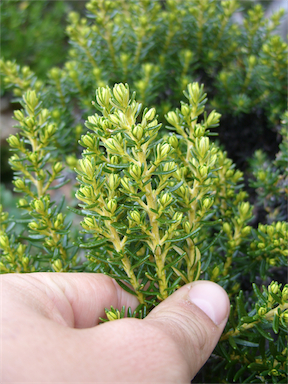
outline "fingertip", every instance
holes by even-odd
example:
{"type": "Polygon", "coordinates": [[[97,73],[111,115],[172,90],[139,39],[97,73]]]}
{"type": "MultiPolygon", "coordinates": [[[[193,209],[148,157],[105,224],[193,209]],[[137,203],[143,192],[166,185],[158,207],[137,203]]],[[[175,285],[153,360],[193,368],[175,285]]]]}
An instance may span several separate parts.
{"type": "Polygon", "coordinates": [[[226,322],[229,315],[230,305],[229,299],[227,294],[223,288],[219,285],[213,282],[209,281],[199,281],[192,284],[190,288],[188,296],[191,302],[199,308],[217,325],[219,325],[225,321],[226,322]]]}

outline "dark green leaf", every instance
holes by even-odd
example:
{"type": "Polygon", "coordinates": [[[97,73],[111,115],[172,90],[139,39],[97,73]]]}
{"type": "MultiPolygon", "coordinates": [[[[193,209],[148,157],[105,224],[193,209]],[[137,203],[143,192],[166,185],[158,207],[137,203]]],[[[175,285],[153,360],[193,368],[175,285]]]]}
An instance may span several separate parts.
{"type": "Polygon", "coordinates": [[[262,304],[266,303],[266,299],[265,298],[261,292],[260,290],[254,282],[252,285],[252,286],[255,293],[258,298],[261,302],[261,304],[262,304]]]}
{"type": "Polygon", "coordinates": [[[168,270],[173,266],[179,262],[186,254],[186,252],[182,252],[184,253],[180,255],[171,262],[169,264],[165,265],[164,270],[168,270]]]}
{"type": "Polygon", "coordinates": [[[268,367],[268,366],[264,364],[254,363],[256,362],[252,363],[248,365],[248,369],[250,369],[256,371],[261,372],[267,369],[268,367]]]}
{"type": "Polygon", "coordinates": [[[117,282],[120,286],[122,288],[127,292],[134,295],[134,296],[136,295],[135,291],[134,291],[125,284],[120,280],[116,278],[117,282]]]}
{"type": "Polygon", "coordinates": [[[170,192],[173,192],[179,188],[180,188],[181,185],[182,187],[183,181],[184,180],[181,181],[174,186],[170,188],[169,189],[170,192]]]}
{"type": "Polygon", "coordinates": [[[247,366],[246,364],[240,368],[236,373],[233,379],[233,382],[237,382],[238,383],[239,381],[239,379],[243,373],[245,377],[246,369],[247,371],[247,366]]]}
{"type": "Polygon", "coordinates": [[[273,331],[276,333],[274,334],[278,334],[279,330],[279,317],[277,313],[275,313],[274,316],[272,325],[273,331]]]}
{"type": "Polygon", "coordinates": [[[264,331],[262,327],[256,324],[255,327],[260,334],[268,340],[270,341],[274,341],[274,340],[270,334],[264,331]]]}
{"type": "Polygon", "coordinates": [[[149,259],[150,255],[148,253],[148,255],[144,257],[141,259],[136,264],[132,265],[132,268],[133,270],[137,268],[144,263],[149,259]]]}
{"type": "Polygon", "coordinates": [[[89,249],[93,248],[98,247],[101,245],[106,243],[107,241],[107,239],[97,239],[99,240],[95,240],[87,243],[81,243],[80,246],[81,248],[85,248],[89,249]]]}
{"type": "Polygon", "coordinates": [[[164,243],[168,243],[181,241],[186,239],[194,235],[199,232],[201,228],[200,227],[190,233],[180,237],[171,239],[167,239],[164,243]]]}
{"type": "Polygon", "coordinates": [[[165,175],[170,174],[176,171],[177,171],[178,167],[177,169],[177,166],[175,167],[171,170],[167,171],[155,171],[151,174],[156,175],[165,175]]]}
{"type": "Polygon", "coordinates": [[[234,339],[236,344],[242,345],[248,347],[257,347],[260,345],[257,343],[251,342],[247,340],[244,340],[236,338],[234,339]]]}
{"type": "Polygon", "coordinates": [[[239,321],[241,324],[241,318],[243,317],[247,317],[248,315],[244,306],[243,297],[243,291],[240,291],[239,295],[236,300],[237,300],[237,306],[239,321]]]}
{"type": "Polygon", "coordinates": [[[237,346],[235,341],[233,337],[231,336],[230,335],[228,339],[230,344],[233,349],[237,349],[237,346]]]}

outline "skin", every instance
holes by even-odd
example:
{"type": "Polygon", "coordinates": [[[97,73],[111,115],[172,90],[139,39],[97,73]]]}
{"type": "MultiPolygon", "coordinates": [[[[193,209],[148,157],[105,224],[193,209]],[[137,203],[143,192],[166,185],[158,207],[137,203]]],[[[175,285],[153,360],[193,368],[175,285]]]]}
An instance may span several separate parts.
{"type": "Polygon", "coordinates": [[[121,309],[123,305],[127,308],[135,309],[138,304],[137,299],[122,289],[113,279],[101,274],[92,274],[34,273],[32,274],[9,274],[0,276],[1,292],[1,335],[2,347],[0,351],[0,358],[2,377],[1,383],[90,383],[189,383],[211,354],[221,335],[229,315],[229,300],[224,290],[214,283],[201,281],[183,286],[152,310],[144,320],[126,318],[99,325],[99,317],[105,317],[104,307],[121,309]]]}

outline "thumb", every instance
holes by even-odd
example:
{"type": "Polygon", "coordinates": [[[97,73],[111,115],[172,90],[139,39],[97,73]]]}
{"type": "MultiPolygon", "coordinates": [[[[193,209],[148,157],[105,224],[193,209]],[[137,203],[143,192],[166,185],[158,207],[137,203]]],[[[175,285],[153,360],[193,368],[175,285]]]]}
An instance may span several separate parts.
{"type": "Polygon", "coordinates": [[[167,336],[174,345],[179,356],[186,364],[187,380],[191,380],[196,374],[208,359],[216,345],[222,333],[228,318],[230,305],[227,294],[221,286],[209,281],[198,281],[193,283],[183,286],[157,306],[151,312],[144,320],[160,328],[167,336]]]}

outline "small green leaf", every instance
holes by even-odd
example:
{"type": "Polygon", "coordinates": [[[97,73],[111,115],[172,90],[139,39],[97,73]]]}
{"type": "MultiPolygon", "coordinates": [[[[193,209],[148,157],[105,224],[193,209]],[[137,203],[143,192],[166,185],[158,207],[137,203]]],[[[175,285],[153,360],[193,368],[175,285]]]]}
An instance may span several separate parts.
{"type": "Polygon", "coordinates": [[[272,325],[273,331],[276,333],[274,334],[278,334],[279,330],[279,317],[277,313],[275,313],[274,316],[272,325]]]}
{"type": "Polygon", "coordinates": [[[260,328],[262,327],[256,324],[255,327],[260,334],[268,340],[270,341],[274,341],[274,340],[271,335],[263,330],[263,328],[260,328]]]}
{"type": "Polygon", "coordinates": [[[199,232],[201,228],[200,227],[190,233],[180,237],[171,239],[167,239],[164,243],[164,244],[167,243],[176,242],[184,240],[194,235],[199,232]]]}
{"type": "Polygon", "coordinates": [[[231,336],[230,335],[228,339],[230,344],[233,349],[237,349],[237,346],[235,341],[233,337],[231,336]]]}
{"type": "Polygon", "coordinates": [[[245,374],[247,369],[247,365],[246,364],[240,368],[235,375],[233,379],[233,382],[238,382],[236,383],[240,382],[238,381],[242,374],[245,374]]]}
{"type": "Polygon", "coordinates": [[[87,243],[81,243],[80,246],[82,248],[93,249],[91,248],[99,247],[99,246],[104,244],[109,240],[105,239],[97,239],[99,240],[95,240],[87,243]]]}
{"type": "Polygon", "coordinates": [[[236,338],[234,339],[236,344],[242,345],[248,347],[258,347],[259,345],[260,344],[256,343],[246,340],[244,340],[236,338]]]}
{"type": "Polygon", "coordinates": [[[181,181],[174,186],[170,188],[169,189],[170,192],[174,192],[175,191],[182,186],[183,182],[183,180],[181,181]]]}
{"type": "Polygon", "coordinates": [[[248,369],[252,369],[250,370],[261,372],[267,369],[268,367],[268,366],[264,364],[254,363],[256,362],[252,363],[248,365],[248,369]]]}

